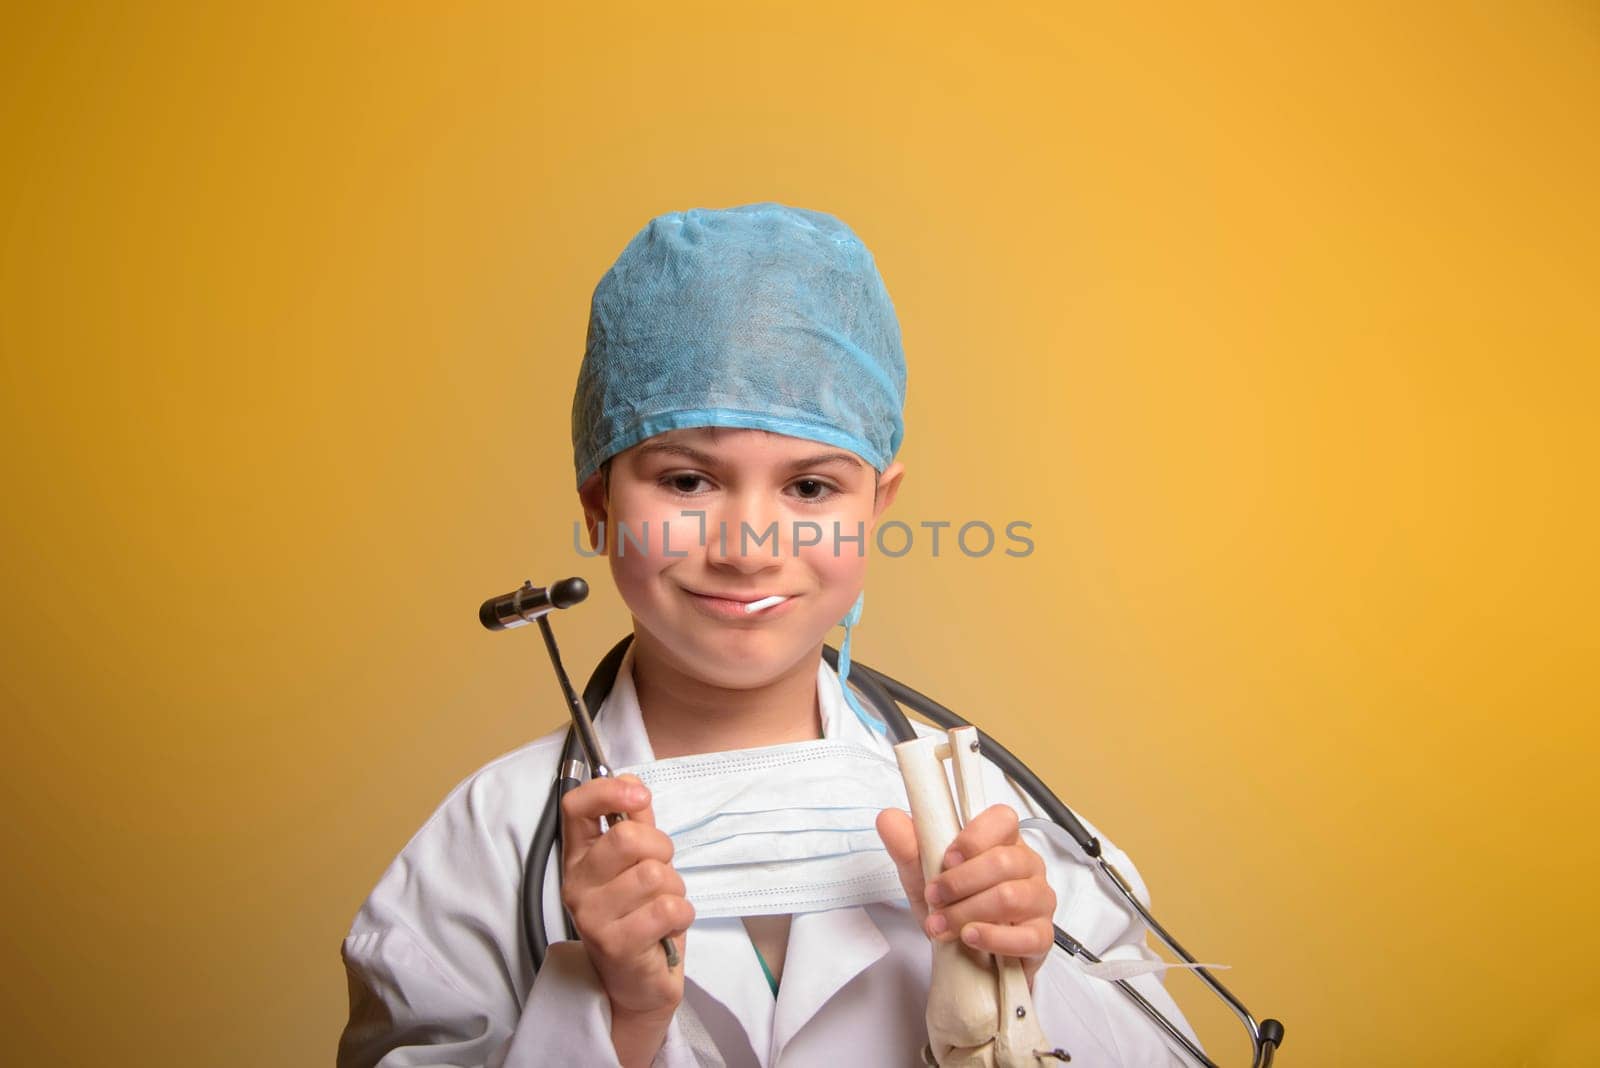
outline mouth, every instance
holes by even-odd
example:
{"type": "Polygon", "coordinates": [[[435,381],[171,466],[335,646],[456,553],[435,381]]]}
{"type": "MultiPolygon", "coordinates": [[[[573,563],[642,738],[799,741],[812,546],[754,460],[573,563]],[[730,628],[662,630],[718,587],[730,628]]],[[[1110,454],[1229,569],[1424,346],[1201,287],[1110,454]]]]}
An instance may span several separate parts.
{"type": "Polygon", "coordinates": [[[720,619],[766,619],[782,613],[799,595],[772,592],[758,592],[734,594],[714,594],[701,592],[682,587],[684,592],[695,606],[703,612],[720,619]]]}

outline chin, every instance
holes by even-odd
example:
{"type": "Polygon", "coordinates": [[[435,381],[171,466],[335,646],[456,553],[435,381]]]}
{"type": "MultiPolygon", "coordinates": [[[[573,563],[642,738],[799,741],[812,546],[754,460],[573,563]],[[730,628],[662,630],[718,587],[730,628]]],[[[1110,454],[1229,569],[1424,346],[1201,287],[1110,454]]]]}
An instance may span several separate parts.
{"type": "Polygon", "coordinates": [[[726,689],[746,690],[765,685],[792,667],[810,649],[792,638],[770,633],[730,632],[706,634],[684,644],[668,643],[668,647],[681,663],[682,668],[709,684],[726,689]]]}

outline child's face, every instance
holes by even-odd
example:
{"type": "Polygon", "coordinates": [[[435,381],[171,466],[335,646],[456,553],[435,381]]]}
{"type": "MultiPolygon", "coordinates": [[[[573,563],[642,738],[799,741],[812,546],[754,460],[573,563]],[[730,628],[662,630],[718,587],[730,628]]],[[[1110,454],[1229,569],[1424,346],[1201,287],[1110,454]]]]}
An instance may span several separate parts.
{"type": "Polygon", "coordinates": [[[580,491],[593,539],[597,520],[606,519],[606,546],[616,584],[636,621],[684,672],[715,686],[743,689],[767,683],[817,647],[850,608],[862,587],[877,520],[895,497],[903,468],[895,462],[878,477],[868,463],[841,448],[756,430],[702,428],[664,432],[614,457],[609,468],[609,496],[597,474],[580,491]],[[745,613],[739,603],[777,595],[789,600],[756,613],[745,613]]]}

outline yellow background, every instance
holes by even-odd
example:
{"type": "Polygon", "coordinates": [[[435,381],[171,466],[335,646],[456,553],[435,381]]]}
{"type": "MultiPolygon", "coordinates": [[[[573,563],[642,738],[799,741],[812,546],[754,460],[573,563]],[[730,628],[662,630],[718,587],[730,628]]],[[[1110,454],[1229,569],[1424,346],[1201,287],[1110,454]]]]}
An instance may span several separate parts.
{"type": "MultiPolygon", "coordinates": [[[[475,605],[524,579],[588,572],[598,594],[559,625],[569,663],[582,676],[627,623],[607,576],[573,557],[569,408],[592,286],[631,234],[656,212],[772,199],[837,213],[873,248],[901,316],[911,370],[901,519],[1033,523],[1031,558],[912,555],[875,563],[857,654],[966,711],[1015,748],[1138,861],[1163,918],[1260,1013],[1287,1022],[1283,1064],[1591,1064],[1596,1011],[1595,435],[1600,8],[1571,3],[1148,5],[608,4],[489,8],[430,5],[10,5],[0,24],[0,321],[6,584],[3,648],[3,1014],[7,1063],[305,1065],[329,1063],[346,1007],[338,941],[383,868],[455,781],[559,721],[563,713],[536,637],[484,634],[475,605]]],[[[1213,1048],[1240,1064],[1228,1023],[1185,993],[1213,1048]]]]}

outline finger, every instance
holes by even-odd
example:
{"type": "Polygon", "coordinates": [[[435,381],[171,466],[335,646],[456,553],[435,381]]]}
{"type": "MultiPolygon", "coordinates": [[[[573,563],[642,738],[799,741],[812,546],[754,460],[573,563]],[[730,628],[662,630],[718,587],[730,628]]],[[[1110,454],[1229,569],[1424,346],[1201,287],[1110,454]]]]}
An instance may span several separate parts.
{"type": "Polygon", "coordinates": [[[642,862],[652,860],[669,864],[675,850],[669,836],[642,821],[630,820],[617,824],[604,834],[571,869],[573,880],[580,884],[595,887],[610,883],[627,870],[642,862]]]}
{"type": "Polygon", "coordinates": [[[592,780],[573,789],[561,798],[560,806],[563,823],[563,840],[566,854],[575,860],[582,857],[602,833],[599,821],[602,816],[618,812],[635,813],[650,805],[649,791],[635,779],[606,777],[592,780]]]}
{"type": "Polygon", "coordinates": [[[909,814],[899,809],[884,809],[878,816],[876,822],[877,831],[886,849],[897,868],[900,880],[919,922],[926,916],[924,881],[914,824],[909,814]]]}
{"type": "Polygon", "coordinates": [[[1038,958],[1046,954],[1054,943],[1054,928],[1047,920],[1036,920],[1028,923],[1014,925],[973,922],[960,929],[961,941],[976,949],[1003,956],[1022,958],[1038,958]]]}
{"type": "Polygon", "coordinates": [[[998,845],[1014,843],[1019,840],[1019,826],[1016,812],[1002,803],[987,808],[964,826],[947,850],[940,869],[953,868],[964,861],[998,845]]]}
{"type": "Polygon", "coordinates": [[[930,935],[942,941],[950,940],[969,923],[1016,924],[1053,916],[1055,895],[1046,882],[1042,878],[1000,883],[955,904],[930,913],[925,928],[930,935]]]}
{"type": "Polygon", "coordinates": [[[681,937],[694,922],[694,908],[684,897],[664,895],[656,898],[602,928],[595,936],[592,944],[603,954],[613,959],[622,960],[648,953],[654,957],[661,958],[660,950],[652,948],[665,936],[681,937]]]}
{"type": "Polygon", "coordinates": [[[658,859],[645,859],[633,865],[605,884],[596,887],[579,902],[583,915],[574,914],[574,919],[589,928],[601,927],[642,907],[654,898],[662,895],[682,897],[687,893],[682,877],[668,864],[658,859]]]}
{"type": "Polygon", "coordinates": [[[939,908],[964,899],[1000,883],[1045,876],[1045,867],[1041,858],[1025,844],[1020,843],[995,847],[943,872],[926,886],[925,898],[930,907],[939,908]]]}
{"type": "Polygon", "coordinates": [[[876,829],[892,859],[898,866],[907,866],[918,862],[920,858],[914,823],[909,814],[901,810],[890,808],[880,812],[876,821],[876,829]]]}
{"type": "Polygon", "coordinates": [[[636,784],[646,792],[645,804],[640,808],[629,811],[628,819],[637,821],[651,827],[655,826],[653,807],[647,788],[637,776],[630,773],[625,773],[615,777],[615,781],[636,784]]]}

